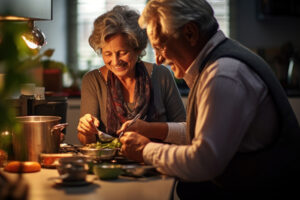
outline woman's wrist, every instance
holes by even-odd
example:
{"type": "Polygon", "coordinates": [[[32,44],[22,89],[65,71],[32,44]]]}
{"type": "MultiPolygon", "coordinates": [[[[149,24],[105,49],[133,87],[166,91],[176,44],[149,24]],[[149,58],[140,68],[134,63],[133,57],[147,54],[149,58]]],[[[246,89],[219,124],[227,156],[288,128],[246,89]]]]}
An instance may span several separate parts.
{"type": "Polygon", "coordinates": [[[78,138],[81,143],[81,144],[86,145],[84,144],[95,143],[96,141],[96,135],[86,135],[82,133],[78,132],[78,138]]]}

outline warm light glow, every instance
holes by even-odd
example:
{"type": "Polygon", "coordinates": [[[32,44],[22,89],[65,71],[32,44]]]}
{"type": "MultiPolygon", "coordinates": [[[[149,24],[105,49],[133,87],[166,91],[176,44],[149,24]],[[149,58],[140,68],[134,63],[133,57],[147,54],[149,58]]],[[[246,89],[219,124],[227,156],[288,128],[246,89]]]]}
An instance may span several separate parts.
{"type": "Polygon", "coordinates": [[[12,20],[19,21],[17,20],[27,21],[31,19],[23,17],[11,16],[0,16],[0,20],[12,20]]]}
{"type": "Polygon", "coordinates": [[[1,135],[3,136],[7,136],[11,134],[10,133],[9,131],[3,131],[1,135]]]}
{"type": "Polygon", "coordinates": [[[40,47],[32,41],[28,40],[23,34],[22,37],[22,38],[25,42],[29,48],[34,49],[36,49],[40,47]]]}

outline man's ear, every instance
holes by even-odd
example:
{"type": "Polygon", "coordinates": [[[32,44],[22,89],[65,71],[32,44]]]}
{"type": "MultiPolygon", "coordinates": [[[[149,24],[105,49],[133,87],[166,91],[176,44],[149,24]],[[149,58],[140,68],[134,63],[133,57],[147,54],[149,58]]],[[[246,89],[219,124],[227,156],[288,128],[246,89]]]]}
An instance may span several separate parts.
{"type": "Polygon", "coordinates": [[[185,24],[183,28],[183,34],[186,39],[187,40],[188,40],[191,46],[195,46],[198,42],[200,36],[199,34],[199,30],[197,26],[194,22],[190,22],[186,24],[185,24]]]}

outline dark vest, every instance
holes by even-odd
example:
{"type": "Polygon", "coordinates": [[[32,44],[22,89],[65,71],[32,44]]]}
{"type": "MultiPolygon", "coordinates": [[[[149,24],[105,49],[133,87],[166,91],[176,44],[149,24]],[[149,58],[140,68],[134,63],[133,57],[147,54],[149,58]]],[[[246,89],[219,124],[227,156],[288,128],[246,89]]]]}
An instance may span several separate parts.
{"type": "Polygon", "coordinates": [[[237,59],[244,63],[257,73],[261,79],[265,82],[272,97],[280,117],[280,136],[270,145],[261,150],[248,153],[237,153],[228,165],[222,174],[213,181],[223,188],[233,189],[244,188],[249,188],[247,189],[262,187],[262,188],[269,187],[271,188],[278,187],[282,184],[297,178],[300,171],[300,129],[294,113],[289,103],[285,92],[271,69],[264,60],[246,48],[231,39],[225,39],[208,55],[199,69],[199,74],[194,85],[191,89],[188,100],[187,113],[187,133],[190,143],[194,136],[194,132],[196,120],[197,110],[195,106],[196,94],[197,89],[201,75],[202,70],[207,66],[222,57],[229,57],[237,59]]]}

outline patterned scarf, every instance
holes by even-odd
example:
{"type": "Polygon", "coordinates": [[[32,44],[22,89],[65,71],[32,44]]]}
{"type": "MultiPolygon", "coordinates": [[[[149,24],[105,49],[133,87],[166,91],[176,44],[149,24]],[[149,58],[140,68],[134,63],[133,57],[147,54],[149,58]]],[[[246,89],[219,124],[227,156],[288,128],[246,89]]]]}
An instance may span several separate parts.
{"type": "Polygon", "coordinates": [[[146,121],[153,121],[157,118],[153,102],[153,98],[151,86],[151,82],[150,77],[143,62],[138,62],[135,67],[136,85],[135,83],[134,98],[135,100],[134,105],[134,109],[132,110],[129,109],[124,100],[123,94],[122,85],[119,79],[109,70],[107,78],[107,102],[106,106],[107,114],[107,125],[106,132],[109,134],[114,135],[124,122],[133,118],[139,113],[141,114],[141,119],[146,119],[146,121]]]}

